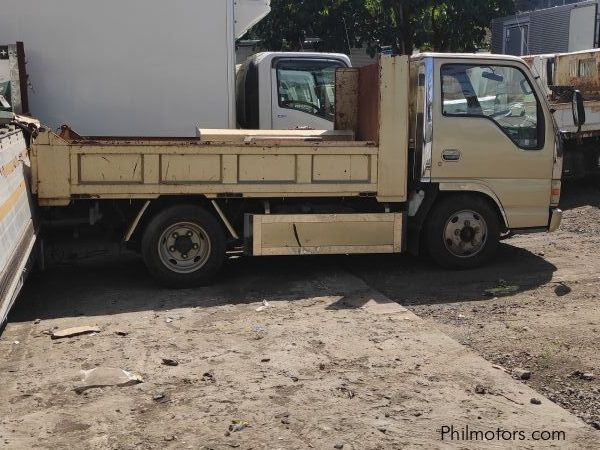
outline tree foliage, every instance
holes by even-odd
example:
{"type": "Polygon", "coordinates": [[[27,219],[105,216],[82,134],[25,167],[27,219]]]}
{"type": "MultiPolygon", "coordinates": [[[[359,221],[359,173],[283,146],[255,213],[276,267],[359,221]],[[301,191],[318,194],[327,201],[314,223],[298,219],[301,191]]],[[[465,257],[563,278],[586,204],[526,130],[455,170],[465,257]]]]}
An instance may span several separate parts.
{"type": "Polygon", "coordinates": [[[320,38],[318,49],[324,51],[348,51],[348,48],[362,44],[360,33],[367,28],[368,18],[363,0],[271,0],[271,13],[255,27],[250,32],[250,38],[260,38],[268,49],[275,51],[299,50],[305,48],[307,39],[314,38],[320,38]]]}
{"type": "Polygon", "coordinates": [[[514,6],[513,0],[463,0],[441,1],[431,1],[426,12],[429,24],[429,29],[425,36],[427,40],[421,43],[437,51],[464,51],[471,52],[477,50],[485,40],[487,30],[492,19],[504,16],[513,12],[514,6]]]}
{"type": "Polygon", "coordinates": [[[320,41],[317,48],[323,51],[336,51],[347,52],[350,47],[365,46],[373,52],[381,46],[391,46],[395,53],[412,53],[413,48],[440,51],[474,51],[484,44],[487,30],[492,19],[512,13],[514,9],[514,0],[271,0],[272,13],[251,31],[250,37],[261,39],[265,47],[271,50],[298,50],[306,47],[307,39],[319,37],[320,41]]]}

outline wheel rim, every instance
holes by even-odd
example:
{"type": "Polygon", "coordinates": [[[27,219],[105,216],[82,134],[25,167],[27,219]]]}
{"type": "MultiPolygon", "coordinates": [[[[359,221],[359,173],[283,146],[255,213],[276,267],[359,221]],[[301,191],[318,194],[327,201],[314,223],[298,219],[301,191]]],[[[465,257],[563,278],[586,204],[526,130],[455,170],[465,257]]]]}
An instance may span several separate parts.
{"type": "Polygon", "coordinates": [[[483,217],[479,214],[470,210],[464,210],[451,215],[444,228],[443,237],[446,248],[452,255],[462,258],[470,258],[480,253],[484,248],[488,238],[487,225],[483,217]]]}
{"type": "Polygon", "coordinates": [[[209,258],[211,250],[211,243],[207,233],[200,225],[190,222],[180,222],[170,226],[162,233],[158,242],[158,252],[162,264],[170,270],[177,273],[191,273],[197,271],[205,265],[209,258]]]}

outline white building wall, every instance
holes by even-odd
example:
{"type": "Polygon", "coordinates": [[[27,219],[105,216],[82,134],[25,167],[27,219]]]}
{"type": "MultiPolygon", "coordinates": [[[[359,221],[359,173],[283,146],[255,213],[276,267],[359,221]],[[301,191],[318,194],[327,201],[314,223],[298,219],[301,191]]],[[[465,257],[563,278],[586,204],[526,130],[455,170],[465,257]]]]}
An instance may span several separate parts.
{"type": "Polygon", "coordinates": [[[30,108],[32,113],[53,129],[68,122],[78,133],[92,135],[165,135],[182,136],[193,135],[196,124],[204,128],[223,128],[234,125],[234,41],[233,0],[51,0],[2,0],[2,11],[0,15],[0,43],[24,41],[31,87],[30,108]]]}

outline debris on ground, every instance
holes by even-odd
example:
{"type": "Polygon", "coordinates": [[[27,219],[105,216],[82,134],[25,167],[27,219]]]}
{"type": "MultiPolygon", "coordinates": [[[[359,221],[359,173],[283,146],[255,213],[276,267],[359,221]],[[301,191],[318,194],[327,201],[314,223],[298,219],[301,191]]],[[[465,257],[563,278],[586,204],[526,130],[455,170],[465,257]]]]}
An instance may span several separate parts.
{"type": "Polygon", "coordinates": [[[168,395],[163,392],[157,392],[157,393],[153,395],[153,401],[157,402],[158,403],[165,403],[169,401],[170,399],[168,395]]]}
{"type": "Polygon", "coordinates": [[[238,432],[243,430],[247,427],[249,426],[248,422],[244,420],[232,420],[232,422],[229,426],[229,431],[232,432],[238,432]]]}
{"type": "Polygon", "coordinates": [[[537,398],[531,398],[530,401],[531,404],[537,405],[541,405],[542,403],[543,402],[539,399],[537,398]]]}
{"type": "Polygon", "coordinates": [[[119,368],[102,367],[98,367],[90,370],[81,370],[82,377],[81,380],[83,384],[73,389],[79,394],[80,394],[87,390],[92,388],[113,386],[124,387],[142,383],[143,379],[138,375],[132,373],[119,368]]]}
{"type": "Polygon", "coordinates": [[[255,332],[254,337],[255,340],[259,340],[264,338],[266,334],[266,330],[263,326],[259,325],[255,325],[251,328],[254,334],[255,332]]]}
{"type": "Polygon", "coordinates": [[[162,358],[162,364],[168,366],[177,366],[179,365],[179,361],[175,359],[171,358],[162,358]]]}
{"type": "Polygon", "coordinates": [[[129,332],[121,330],[117,330],[116,332],[115,330],[115,334],[119,336],[124,337],[129,335],[129,332]]]}
{"type": "Polygon", "coordinates": [[[555,294],[559,297],[565,296],[572,292],[572,290],[569,286],[562,282],[558,284],[554,290],[555,294]]]}
{"type": "Polygon", "coordinates": [[[260,312],[270,307],[271,306],[269,302],[267,300],[263,300],[262,302],[262,306],[261,306],[257,308],[256,309],[257,312],[260,312]]]}
{"type": "Polygon", "coordinates": [[[510,285],[507,281],[500,279],[498,283],[497,287],[488,289],[484,291],[484,294],[489,297],[499,297],[508,296],[514,294],[518,292],[520,288],[518,285],[510,285]]]}
{"type": "Polygon", "coordinates": [[[475,386],[475,393],[483,395],[484,393],[485,395],[487,391],[486,389],[483,385],[479,384],[475,386]]]}
{"type": "Polygon", "coordinates": [[[514,368],[512,372],[512,377],[518,380],[529,380],[531,377],[531,371],[520,368],[514,368]]]}
{"type": "Polygon", "coordinates": [[[205,372],[202,377],[202,381],[213,383],[217,382],[216,381],[213,372],[205,372]]]}
{"type": "Polygon", "coordinates": [[[337,388],[337,392],[340,394],[337,396],[345,397],[349,399],[355,398],[356,394],[352,389],[348,388],[346,384],[342,384],[341,386],[337,388]]]}
{"type": "Polygon", "coordinates": [[[98,333],[102,330],[98,327],[86,326],[81,326],[79,327],[69,328],[57,331],[53,331],[51,334],[51,339],[56,339],[69,338],[89,334],[98,333]]]}
{"type": "Polygon", "coordinates": [[[594,380],[595,377],[593,373],[589,372],[585,372],[577,370],[577,371],[572,372],[570,376],[572,378],[578,378],[583,380],[590,381],[594,380]]]}
{"type": "Polygon", "coordinates": [[[497,370],[500,370],[506,373],[510,374],[512,372],[506,368],[502,366],[497,364],[493,364],[492,367],[497,370]]]}

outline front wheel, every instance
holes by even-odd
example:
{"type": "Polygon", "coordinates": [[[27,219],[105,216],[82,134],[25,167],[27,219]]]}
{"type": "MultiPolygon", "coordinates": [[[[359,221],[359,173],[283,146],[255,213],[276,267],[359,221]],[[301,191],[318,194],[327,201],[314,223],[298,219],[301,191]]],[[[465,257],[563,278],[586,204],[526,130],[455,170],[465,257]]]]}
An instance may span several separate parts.
{"type": "Polygon", "coordinates": [[[142,253],[143,259],[150,273],[161,282],[169,287],[180,288],[190,287],[207,284],[218,271],[222,265],[225,258],[226,248],[226,239],[222,228],[213,215],[202,208],[191,205],[177,205],[160,212],[152,219],[146,228],[142,240],[142,253]]]}
{"type": "Polygon", "coordinates": [[[464,195],[458,195],[442,199],[435,207],[427,221],[425,232],[426,246],[430,255],[434,261],[445,268],[454,269],[468,269],[481,266],[492,258],[497,250],[500,232],[500,225],[496,211],[487,201],[479,197],[464,195]]]}

